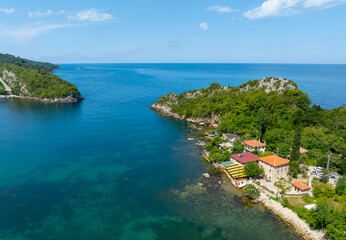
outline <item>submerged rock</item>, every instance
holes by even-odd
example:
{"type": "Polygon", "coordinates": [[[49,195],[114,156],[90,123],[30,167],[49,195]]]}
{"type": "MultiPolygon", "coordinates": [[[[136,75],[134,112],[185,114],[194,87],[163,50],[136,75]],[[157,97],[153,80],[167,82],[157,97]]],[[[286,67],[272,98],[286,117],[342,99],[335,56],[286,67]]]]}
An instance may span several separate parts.
{"type": "Polygon", "coordinates": [[[204,173],[203,176],[205,178],[210,178],[210,177],[209,173],[204,173]]]}

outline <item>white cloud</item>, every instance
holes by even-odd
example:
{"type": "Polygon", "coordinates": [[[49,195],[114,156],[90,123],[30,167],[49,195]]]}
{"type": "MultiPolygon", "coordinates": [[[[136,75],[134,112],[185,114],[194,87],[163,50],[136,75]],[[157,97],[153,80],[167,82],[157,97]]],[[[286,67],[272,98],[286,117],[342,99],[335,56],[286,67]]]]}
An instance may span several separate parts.
{"type": "Polygon", "coordinates": [[[6,14],[9,14],[14,12],[15,10],[12,8],[8,9],[0,8],[0,12],[2,12],[6,14]]]}
{"type": "Polygon", "coordinates": [[[5,29],[1,31],[0,32],[0,36],[2,36],[8,38],[17,42],[24,42],[29,40],[40,35],[50,31],[51,30],[69,27],[75,26],[76,25],[68,24],[53,24],[49,25],[42,25],[33,27],[14,29],[5,29]]]}
{"type": "Polygon", "coordinates": [[[112,15],[107,13],[103,13],[101,10],[95,9],[88,9],[90,10],[86,10],[79,12],[74,16],[70,15],[69,18],[69,20],[75,20],[86,21],[90,21],[95,22],[108,20],[113,19],[112,15]]]}
{"type": "Polygon", "coordinates": [[[220,13],[229,13],[239,11],[237,10],[232,9],[229,7],[213,6],[209,7],[205,9],[209,11],[214,11],[220,13]]]}
{"type": "Polygon", "coordinates": [[[304,6],[307,8],[319,7],[326,8],[332,7],[338,5],[345,3],[346,3],[346,0],[307,0],[304,2],[304,6]]]}
{"type": "Polygon", "coordinates": [[[209,28],[207,22],[202,22],[199,27],[200,27],[201,30],[208,30],[209,28]]]}
{"type": "Polygon", "coordinates": [[[250,19],[256,19],[273,16],[285,16],[293,14],[302,11],[312,8],[316,8],[321,9],[327,8],[346,3],[346,0],[266,0],[261,6],[254,9],[248,11],[244,13],[244,16],[250,19]]]}
{"type": "Polygon", "coordinates": [[[33,12],[29,12],[28,15],[30,18],[37,17],[39,18],[46,17],[53,15],[65,14],[64,13],[66,12],[62,10],[58,11],[55,11],[49,10],[42,12],[38,10],[39,11],[33,12]]]}
{"type": "Polygon", "coordinates": [[[293,13],[297,11],[297,4],[303,0],[266,0],[261,6],[256,8],[252,10],[250,10],[244,13],[244,16],[250,19],[254,19],[272,16],[283,15],[288,15],[293,13]]]}

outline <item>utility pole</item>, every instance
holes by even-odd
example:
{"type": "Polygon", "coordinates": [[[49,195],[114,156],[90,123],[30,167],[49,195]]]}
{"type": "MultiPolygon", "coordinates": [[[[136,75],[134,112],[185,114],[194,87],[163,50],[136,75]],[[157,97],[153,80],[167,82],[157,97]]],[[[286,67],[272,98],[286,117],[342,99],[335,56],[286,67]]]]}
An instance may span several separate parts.
{"type": "Polygon", "coordinates": [[[328,160],[326,169],[329,170],[330,157],[330,153],[328,156],[328,160]]]}

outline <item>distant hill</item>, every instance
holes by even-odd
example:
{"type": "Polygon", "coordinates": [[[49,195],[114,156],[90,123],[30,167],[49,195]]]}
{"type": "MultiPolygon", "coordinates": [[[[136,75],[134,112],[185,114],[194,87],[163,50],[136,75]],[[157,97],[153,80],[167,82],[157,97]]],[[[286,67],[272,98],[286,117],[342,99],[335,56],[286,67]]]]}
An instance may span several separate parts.
{"type": "Polygon", "coordinates": [[[33,61],[14,56],[7,54],[0,54],[0,77],[10,89],[10,92],[6,91],[0,82],[0,95],[4,98],[12,98],[16,97],[21,98],[29,98],[42,101],[53,102],[75,102],[84,99],[75,85],[64,80],[51,72],[55,69],[59,69],[59,66],[50,63],[33,61]]]}
{"type": "Polygon", "coordinates": [[[28,60],[23,58],[12,56],[14,55],[6,54],[1,54],[0,52],[0,65],[4,64],[5,63],[13,64],[18,66],[23,67],[27,69],[44,70],[51,72],[55,69],[59,69],[59,66],[56,65],[51,63],[28,60]]]}

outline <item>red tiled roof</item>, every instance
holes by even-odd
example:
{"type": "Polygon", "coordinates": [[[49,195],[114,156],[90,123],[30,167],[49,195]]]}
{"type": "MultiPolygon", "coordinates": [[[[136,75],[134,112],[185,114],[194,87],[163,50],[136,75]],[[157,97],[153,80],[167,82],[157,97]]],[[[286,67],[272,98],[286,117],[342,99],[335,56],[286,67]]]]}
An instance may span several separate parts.
{"type": "Polygon", "coordinates": [[[272,156],[263,157],[258,159],[266,163],[271,165],[272,166],[279,166],[284,165],[289,163],[289,160],[287,160],[278,156],[274,155],[270,155],[272,156]]]}
{"type": "Polygon", "coordinates": [[[248,141],[243,141],[243,143],[249,146],[254,148],[257,147],[263,147],[267,145],[256,140],[246,140],[248,141]]]}
{"type": "Polygon", "coordinates": [[[230,157],[243,164],[245,164],[247,162],[251,162],[258,161],[259,159],[259,157],[254,154],[250,152],[244,152],[246,153],[234,154],[230,156],[230,157]]]}
{"type": "Polygon", "coordinates": [[[291,184],[296,187],[304,191],[305,190],[311,189],[310,188],[310,187],[300,181],[297,180],[297,181],[292,182],[291,184]]]}

